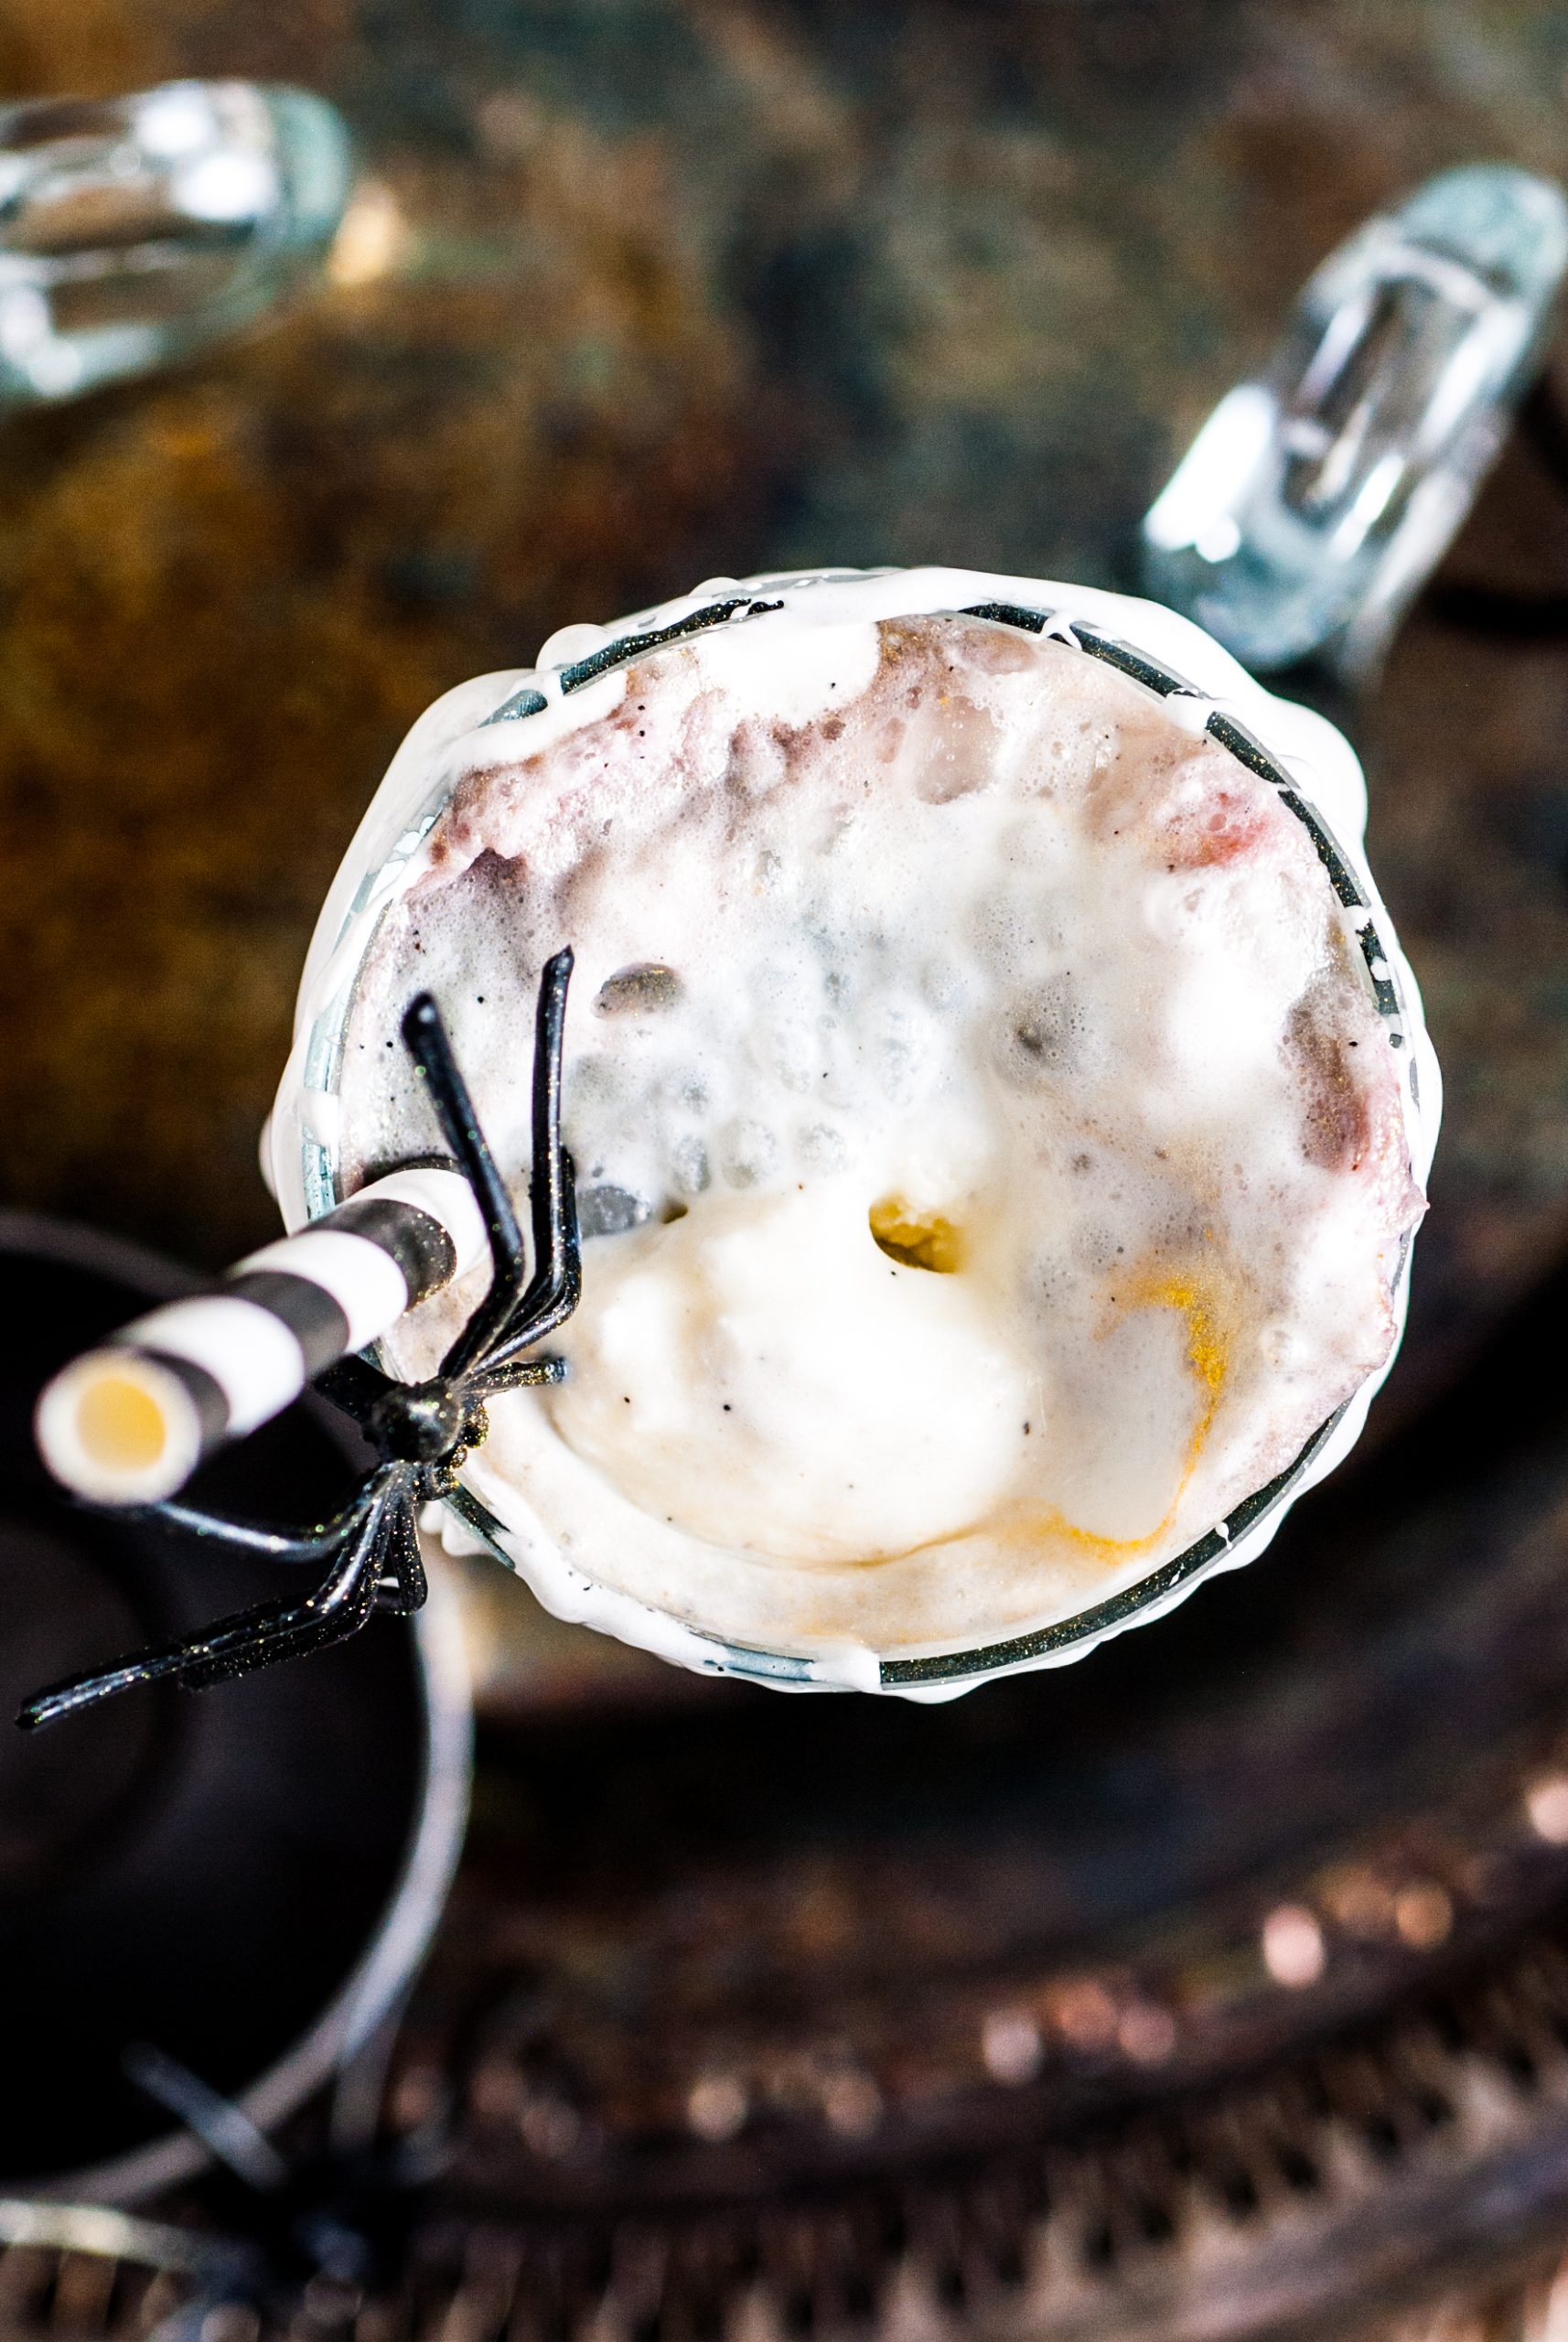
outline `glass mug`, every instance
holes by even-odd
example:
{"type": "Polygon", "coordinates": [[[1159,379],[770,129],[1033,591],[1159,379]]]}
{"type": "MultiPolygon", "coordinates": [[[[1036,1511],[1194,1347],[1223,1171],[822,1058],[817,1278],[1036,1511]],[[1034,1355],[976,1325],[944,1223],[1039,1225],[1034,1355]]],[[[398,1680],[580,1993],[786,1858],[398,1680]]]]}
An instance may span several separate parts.
{"type": "MultiPolygon", "coordinates": [[[[1377,1015],[1401,1067],[1401,1097],[1412,1173],[1423,1182],[1434,1154],[1441,1080],[1412,978],[1364,859],[1365,787],[1354,751],[1324,716],[1271,694],[1194,623],[1152,602],[1057,582],[932,568],[865,573],[844,571],[710,581],[692,594],[607,628],[570,627],[547,643],[535,668],[485,676],[450,692],[420,718],[393,760],[328,894],[306,966],[291,1055],[263,1146],[263,1160],[291,1231],[339,1202],[342,1045],[361,969],[385,911],[424,872],[425,842],[464,771],[483,761],[523,759],[598,713],[592,684],[621,665],[716,628],[773,630],[944,613],[981,618],[1058,642],[1125,677],[1274,789],[1280,802],[1304,825],[1358,944],[1377,1015]]],[[[1127,1627],[1161,1617],[1208,1578],[1252,1560],[1270,1542],[1294,1499],[1338,1464],[1358,1437],[1391,1357],[1316,1428],[1294,1458],[1187,1548],[1104,1598],[997,1637],[911,1653],[855,1647],[807,1653],[739,1644],[586,1575],[551,1546],[477,1450],[464,1466],[444,1532],[451,1551],[488,1550],[525,1579],[546,1609],[697,1671],[800,1690],[845,1688],[942,1700],[999,1675],[1072,1662],[1127,1627]]],[[[1410,1272],[1407,1239],[1393,1284],[1402,1324],[1410,1272]]]]}

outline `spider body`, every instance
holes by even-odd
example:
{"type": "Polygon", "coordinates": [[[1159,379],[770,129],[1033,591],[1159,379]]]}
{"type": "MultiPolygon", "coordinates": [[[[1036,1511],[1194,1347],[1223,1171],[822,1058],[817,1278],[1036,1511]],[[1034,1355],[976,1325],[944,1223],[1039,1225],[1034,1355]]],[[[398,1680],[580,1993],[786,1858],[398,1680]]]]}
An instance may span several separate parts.
{"type": "Polygon", "coordinates": [[[482,1444],[487,1429],[483,1402],[469,1400],[436,1377],[416,1385],[395,1385],[392,1391],[372,1402],[361,1427],[384,1460],[399,1460],[427,1466],[438,1473],[454,1469],[469,1449],[482,1444]]]}
{"type": "Polygon", "coordinates": [[[558,1359],[527,1355],[566,1321],[580,1297],[581,1270],[572,1164],[561,1140],[561,1075],[564,1012],[573,954],[565,949],[545,964],[536,1010],[532,1109],[531,1241],[527,1247],[510,1197],[491,1155],[434,998],[419,994],[403,1016],[402,1036],[427,1086],[446,1140],[481,1210],[492,1262],[491,1283],[430,1379],[403,1383],[360,1357],[346,1358],[316,1378],[322,1393],[357,1423],[379,1460],[352,1500],[330,1520],[293,1534],[227,1520],[170,1500],[141,1508],[141,1517],[278,1562],[323,1571],[312,1593],[281,1597],[219,1621],[186,1640],[132,1655],[111,1668],[80,1675],[38,1693],[24,1705],[16,1721],[29,1730],[145,1682],[171,1679],[192,1692],[336,1643],[360,1630],[378,1609],[406,1616],[422,1607],[427,1590],[415,1528],[422,1505],[451,1495],[461,1462],[486,1436],[485,1401],[499,1391],[561,1380],[565,1369],[558,1359]]]}

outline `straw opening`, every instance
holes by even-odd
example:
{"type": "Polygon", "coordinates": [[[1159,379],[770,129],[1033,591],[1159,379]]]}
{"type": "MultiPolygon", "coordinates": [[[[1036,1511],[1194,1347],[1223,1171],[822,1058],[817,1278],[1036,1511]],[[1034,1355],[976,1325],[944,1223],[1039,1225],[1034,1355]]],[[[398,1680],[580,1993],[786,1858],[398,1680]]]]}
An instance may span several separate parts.
{"type": "Polygon", "coordinates": [[[195,1399],[176,1373],[152,1359],[124,1350],[105,1349],[77,1359],[48,1385],[38,1402],[36,1429],[39,1449],[52,1475],[76,1494],[102,1504],[156,1502],[176,1492],[194,1467],[202,1448],[202,1426],[195,1399]]]}

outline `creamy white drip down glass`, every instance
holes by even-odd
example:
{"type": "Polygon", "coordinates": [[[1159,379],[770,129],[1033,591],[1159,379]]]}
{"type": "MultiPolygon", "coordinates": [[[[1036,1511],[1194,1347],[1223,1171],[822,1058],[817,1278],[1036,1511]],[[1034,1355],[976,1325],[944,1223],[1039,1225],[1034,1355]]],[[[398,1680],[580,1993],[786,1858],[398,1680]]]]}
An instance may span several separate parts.
{"type": "MultiPolygon", "coordinates": [[[[264,1157],[288,1227],[296,1230],[393,1162],[439,1151],[396,1036],[400,1006],[427,981],[439,999],[504,1174],[525,1180],[531,999],[543,956],[568,942],[579,955],[566,1027],[565,1121],[585,1219],[583,1310],[554,1343],[571,1368],[560,1391],[507,1393],[441,1521],[448,1548],[497,1554],[549,1608],[694,1670],[796,1689],[854,1689],[941,1700],[999,1674],[1067,1663],[1262,1552],[1294,1499],[1348,1454],[1396,1348],[1441,1088],[1416,990],[1364,859],[1365,786],[1352,749],[1322,716],[1270,694],[1195,624],[1153,603],[1059,583],[937,568],[724,579],[613,626],[566,628],[530,669],[485,676],[447,693],[414,725],[362,822],[320,916],[264,1157]]],[[[413,1312],[385,1346],[396,1371],[426,1372],[464,1287],[413,1312]]]]}

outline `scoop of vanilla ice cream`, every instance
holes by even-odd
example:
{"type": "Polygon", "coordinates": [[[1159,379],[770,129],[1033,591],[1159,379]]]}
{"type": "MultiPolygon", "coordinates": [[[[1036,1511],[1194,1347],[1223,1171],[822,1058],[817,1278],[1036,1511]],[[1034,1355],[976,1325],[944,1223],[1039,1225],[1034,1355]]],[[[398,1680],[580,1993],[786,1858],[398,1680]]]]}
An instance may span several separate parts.
{"type": "Polygon", "coordinates": [[[578,1311],[555,1346],[572,1370],[548,1402],[553,1425],[573,1452],[595,1464],[639,1508],[712,1542],[811,1565],[878,1559],[979,1527],[1007,1492],[1027,1440],[1046,1433],[1038,1369],[1000,1331],[1007,1317],[973,1271],[937,1274],[897,1261],[876,1244],[857,1185],[838,1180],[755,1198],[732,1194],[672,1223],[606,1241],[578,1311]]]}

